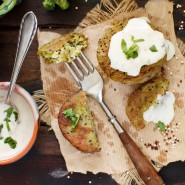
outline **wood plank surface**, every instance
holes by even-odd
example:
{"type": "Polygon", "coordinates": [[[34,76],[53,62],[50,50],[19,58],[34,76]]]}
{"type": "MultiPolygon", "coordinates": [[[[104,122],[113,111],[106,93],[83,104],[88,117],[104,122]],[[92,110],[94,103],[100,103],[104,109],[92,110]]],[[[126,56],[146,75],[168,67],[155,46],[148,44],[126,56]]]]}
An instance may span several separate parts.
{"type": "MultiPolygon", "coordinates": [[[[86,185],[90,183],[96,185],[116,185],[116,183],[112,180],[110,176],[101,173],[96,175],[89,173],[86,175],[76,173],[67,175],[60,178],[54,178],[51,174],[57,170],[65,172],[66,169],[64,160],[60,152],[58,142],[55,137],[53,131],[48,131],[48,127],[43,124],[40,125],[38,137],[34,146],[25,157],[13,164],[0,167],[0,185],[77,185],[86,185]]],[[[71,5],[68,11],[62,11],[57,7],[55,11],[47,12],[42,6],[42,0],[24,0],[21,4],[17,6],[9,13],[5,17],[0,19],[0,81],[9,81],[11,76],[17,44],[19,26],[22,16],[28,11],[33,11],[36,15],[38,19],[38,23],[40,28],[48,30],[52,26],[53,31],[57,31],[57,28],[64,28],[67,32],[75,28],[84,17],[88,11],[92,9],[100,0],[88,0],[87,2],[84,0],[69,0],[71,5]]],[[[37,54],[38,44],[36,36],[29,50],[19,75],[17,83],[22,86],[31,93],[35,90],[42,89],[42,84],[40,76],[40,66],[37,54]]],[[[160,172],[160,174],[168,185],[173,184],[179,184],[185,182],[185,164],[181,162],[169,164],[169,167],[163,168],[160,172]]],[[[184,30],[179,30],[182,21],[185,21],[183,10],[185,9],[185,1],[179,0],[174,0],[174,14],[176,35],[185,41],[185,34],[184,30]],[[182,8],[177,9],[176,6],[178,3],[182,5],[182,8]]],[[[147,0],[136,0],[140,6],[144,6],[147,0]]]]}

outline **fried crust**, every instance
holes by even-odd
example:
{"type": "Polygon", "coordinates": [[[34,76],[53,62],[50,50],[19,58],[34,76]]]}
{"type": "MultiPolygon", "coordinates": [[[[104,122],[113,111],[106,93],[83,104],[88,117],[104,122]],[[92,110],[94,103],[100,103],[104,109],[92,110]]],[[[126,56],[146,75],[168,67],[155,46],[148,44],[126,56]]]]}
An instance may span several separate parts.
{"type": "Polygon", "coordinates": [[[80,90],[80,92],[74,95],[64,103],[60,110],[58,117],[58,121],[60,129],[65,138],[75,147],[79,150],[83,152],[91,153],[100,151],[100,147],[96,132],[96,128],[95,127],[93,118],[87,104],[87,98],[84,92],[80,90]],[[64,110],[69,109],[67,108],[72,108],[74,112],[79,114],[80,118],[76,127],[72,129],[72,124],[70,118],[65,118],[64,113],[63,115],[64,110]]]}
{"type": "Polygon", "coordinates": [[[128,117],[131,122],[138,130],[144,128],[147,124],[147,123],[143,118],[143,113],[151,106],[156,103],[157,97],[158,93],[159,94],[163,95],[168,90],[169,86],[169,81],[166,79],[162,77],[158,77],[149,81],[140,87],[132,93],[129,96],[126,108],[126,113],[128,117]]]}
{"type": "MultiPolygon", "coordinates": [[[[113,80],[116,81],[118,81],[125,84],[138,84],[143,83],[151,79],[156,76],[157,73],[160,72],[161,68],[165,62],[166,60],[166,56],[162,58],[162,59],[155,63],[154,64],[142,66],[141,70],[139,75],[134,77],[135,76],[130,76],[125,73],[115,69],[111,68],[110,64],[110,60],[108,56],[108,53],[110,45],[111,37],[116,33],[120,31],[127,25],[128,21],[128,20],[124,22],[120,22],[116,24],[110,29],[106,32],[104,36],[99,40],[98,44],[97,53],[97,57],[99,64],[102,69],[106,74],[109,77],[113,80]]],[[[152,27],[154,26],[151,27],[154,29],[156,29],[152,27]]]]}

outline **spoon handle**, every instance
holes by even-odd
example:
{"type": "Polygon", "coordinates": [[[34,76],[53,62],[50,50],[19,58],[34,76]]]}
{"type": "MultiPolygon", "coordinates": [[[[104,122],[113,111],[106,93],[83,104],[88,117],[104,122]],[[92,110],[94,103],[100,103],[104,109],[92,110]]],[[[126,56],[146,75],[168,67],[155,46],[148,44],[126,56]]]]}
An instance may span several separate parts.
{"type": "Polygon", "coordinates": [[[13,72],[11,78],[10,84],[6,100],[8,102],[10,102],[10,97],[16,81],[17,79],[17,77],[23,62],[27,52],[33,39],[37,29],[37,21],[36,17],[32,11],[29,12],[27,12],[23,17],[20,26],[18,42],[16,55],[14,65],[13,72]]]}

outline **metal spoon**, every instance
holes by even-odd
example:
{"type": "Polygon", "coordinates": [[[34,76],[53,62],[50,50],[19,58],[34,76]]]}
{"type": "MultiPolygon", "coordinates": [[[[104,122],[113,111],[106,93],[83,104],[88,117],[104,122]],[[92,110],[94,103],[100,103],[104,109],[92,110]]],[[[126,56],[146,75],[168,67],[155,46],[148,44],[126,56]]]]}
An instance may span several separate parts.
{"type": "Polygon", "coordinates": [[[14,66],[11,78],[7,96],[5,102],[7,104],[11,106],[17,111],[16,107],[13,104],[10,99],[11,99],[11,95],[16,81],[21,67],[27,52],[33,39],[37,29],[37,19],[34,13],[30,11],[31,12],[27,12],[23,17],[20,26],[18,42],[16,55],[15,59],[14,66]]]}

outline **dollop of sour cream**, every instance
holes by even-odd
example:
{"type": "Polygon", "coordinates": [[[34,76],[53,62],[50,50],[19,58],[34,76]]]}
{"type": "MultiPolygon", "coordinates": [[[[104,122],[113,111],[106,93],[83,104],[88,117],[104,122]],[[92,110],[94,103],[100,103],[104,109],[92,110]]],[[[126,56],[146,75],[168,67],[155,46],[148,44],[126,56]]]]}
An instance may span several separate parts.
{"type": "Polygon", "coordinates": [[[143,113],[143,117],[145,121],[150,122],[158,123],[158,121],[161,121],[166,125],[170,124],[174,117],[174,106],[175,98],[174,94],[170,91],[167,91],[166,94],[162,95],[158,95],[156,104],[151,106],[148,110],[143,113]]]}
{"type": "Polygon", "coordinates": [[[135,76],[139,75],[141,67],[145,65],[150,65],[156,63],[166,55],[167,55],[167,60],[169,60],[174,56],[175,52],[175,48],[171,42],[165,39],[164,35],[160,32],[152,29],[150,25],[148,24],[148,20],[145,16],[140,18],[134,18],[129,20],[127,25],[126,25],[122,31],[118,32],[112,36],[108,53],[108,57],[109,57],[111,64],[109,65],[113,68],[126,73],[131,76],[135,76]],[[138,42],[136,43],[139,48],[138,49],[138,55],[136,58],[132,58],[128,59],[127,58],[121,47],[122,39],[124,39],[128,48],[129,48],[133,45],[133,41],[132,36],[135,40],[140,39],[144,40],[142,42],[138,42]],[[158,51],[152,52],[150,48],[154,45],[157,50],[158,51]]]}
{"type": "Polygon", "coordinates": [[[10,130],[8,130],[6,123],[4,120],[5,119],[7,115],[4,111],[8,109],[10,106],[3,103],[5,99],[7,94],[7,90],[0,90],[0,125],[3,124],[3,128],[1,130],[0,137],[4,139],[0,139],[0,160],[5,160],[15,156],[24,150],[30,141],[32,137],[34,128],[34,120],[33,113],[31,107],[28,102],[24,99],[25,98],[17,93],[13,92],[11,96],[12,102],[16,107],[18,111],[18,118],[17,122],[14,114],[11,115],[9,119],[10,119],[9,126],[10,126],[10,130]],[[7,137],[11,137],[13,139],[17,142],[16,146],[14,149],[10,147],[8,143],[4,143],[4,142],[7,137]]]}

